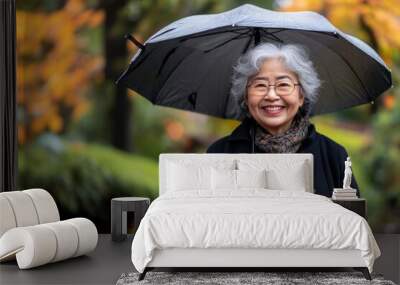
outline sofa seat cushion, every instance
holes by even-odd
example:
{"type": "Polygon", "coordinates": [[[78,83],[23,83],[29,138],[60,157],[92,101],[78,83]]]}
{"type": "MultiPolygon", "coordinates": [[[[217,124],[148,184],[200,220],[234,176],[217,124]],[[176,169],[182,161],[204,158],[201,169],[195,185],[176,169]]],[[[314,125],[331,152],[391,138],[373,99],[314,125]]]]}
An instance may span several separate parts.
{"type": "Polygon", "coordinates": [[[0,239],[0,261],[6,261],[16,258],[18,265],[20,269],[27,269],[85,254],[95,249],[98,241],[98,235],[96,227],[90,220],[83,218],[75,218],[67,220],[50,223],[24,227],[18,227],[8,230],[0,239]]]}

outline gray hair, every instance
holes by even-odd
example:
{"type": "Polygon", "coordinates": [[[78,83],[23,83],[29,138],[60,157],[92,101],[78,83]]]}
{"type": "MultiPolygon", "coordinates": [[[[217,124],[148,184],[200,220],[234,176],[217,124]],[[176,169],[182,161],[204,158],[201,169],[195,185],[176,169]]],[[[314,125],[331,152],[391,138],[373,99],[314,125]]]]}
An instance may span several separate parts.
{"type": "Polygon", "coordinates": [[[245,53],[238,59],[237,64],[233,67],[232,84],[230,92],[230,100],[228,101],[227,116],[232,118],[243,119],[245,115],[250,116],[247,105],[245,101],[246,92],[246,88],[249,78],[258,73],[264,61],[271,58],[281,58],[288,69],[296,74],[300,82],[300,91],[304,98],[304,103],[300,110],[304,115],[309,115],[311,111],[311,107],[315,104],[318,98],[318,89],[321,85],[321,81],[318,76],[313,64],[303,46],[292,44],[278,45],[270,43],[265,43],[259,45],[245,53]]]}

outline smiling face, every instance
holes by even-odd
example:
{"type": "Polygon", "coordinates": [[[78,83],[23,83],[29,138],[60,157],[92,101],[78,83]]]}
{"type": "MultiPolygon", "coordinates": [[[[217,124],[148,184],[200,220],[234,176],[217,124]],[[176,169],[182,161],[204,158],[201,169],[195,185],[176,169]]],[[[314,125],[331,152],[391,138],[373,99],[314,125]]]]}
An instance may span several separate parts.
{"type": "Polygon", "coordinates": [[[294,85],[292,92],[288,95],[284,92],[289,84],[298,84],[299,80],[296,74],[287,69],[281,60],[277,58],[272,58],[264,61],[258,73],[250,78],[245,99],[252,117],[256,120],[258,124],[272,134],[280,134],[289,129],[294,117],[304,102],[304,98],[300,91],[300,85],[294,85]],[[268,90],[266,83],[273,85],[278,85],[279,92],[285,96],[279,96],[272,85],[268,90]]]}

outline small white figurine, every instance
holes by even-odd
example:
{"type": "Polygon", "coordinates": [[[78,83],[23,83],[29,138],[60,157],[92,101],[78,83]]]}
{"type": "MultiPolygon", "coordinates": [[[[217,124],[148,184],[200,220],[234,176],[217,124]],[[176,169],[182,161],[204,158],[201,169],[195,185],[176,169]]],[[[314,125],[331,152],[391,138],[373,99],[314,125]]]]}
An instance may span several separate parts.
{"type": "Polygon", "coordinates": [[[352,178],[352,172],[351,167],[352,163],[351,162],[350,157],[347,157],[347,160],[344,162],[345,164],[344,178],[343,183],[343,189],[353,189],[350,186],[352,178]]]}

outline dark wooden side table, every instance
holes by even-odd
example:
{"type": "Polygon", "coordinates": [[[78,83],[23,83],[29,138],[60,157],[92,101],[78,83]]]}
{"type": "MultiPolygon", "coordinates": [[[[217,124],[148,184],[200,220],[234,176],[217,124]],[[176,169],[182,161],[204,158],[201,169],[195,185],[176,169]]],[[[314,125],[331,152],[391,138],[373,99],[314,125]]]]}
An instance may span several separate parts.
{"type": "Polygon", "coordinates": [[[121,197],[119,198],[113,198],[111,201],[111,233],[112,241],[122,241],[126,239],[127,235],[127,212],[134,212],[134,227],[136,232],[141,220],[145,214],[150,204],[150,199],[143,197],[121,197]]]}
{"type": "Polygon", "coordinates": [[[345,208],[350,210],[358,214],[367,220],[366,201],[364,198],[358,198],[356,199],[342,199],[344,200],[338,199],[331,199],[333,202],[338,204],[345,208]]]}

